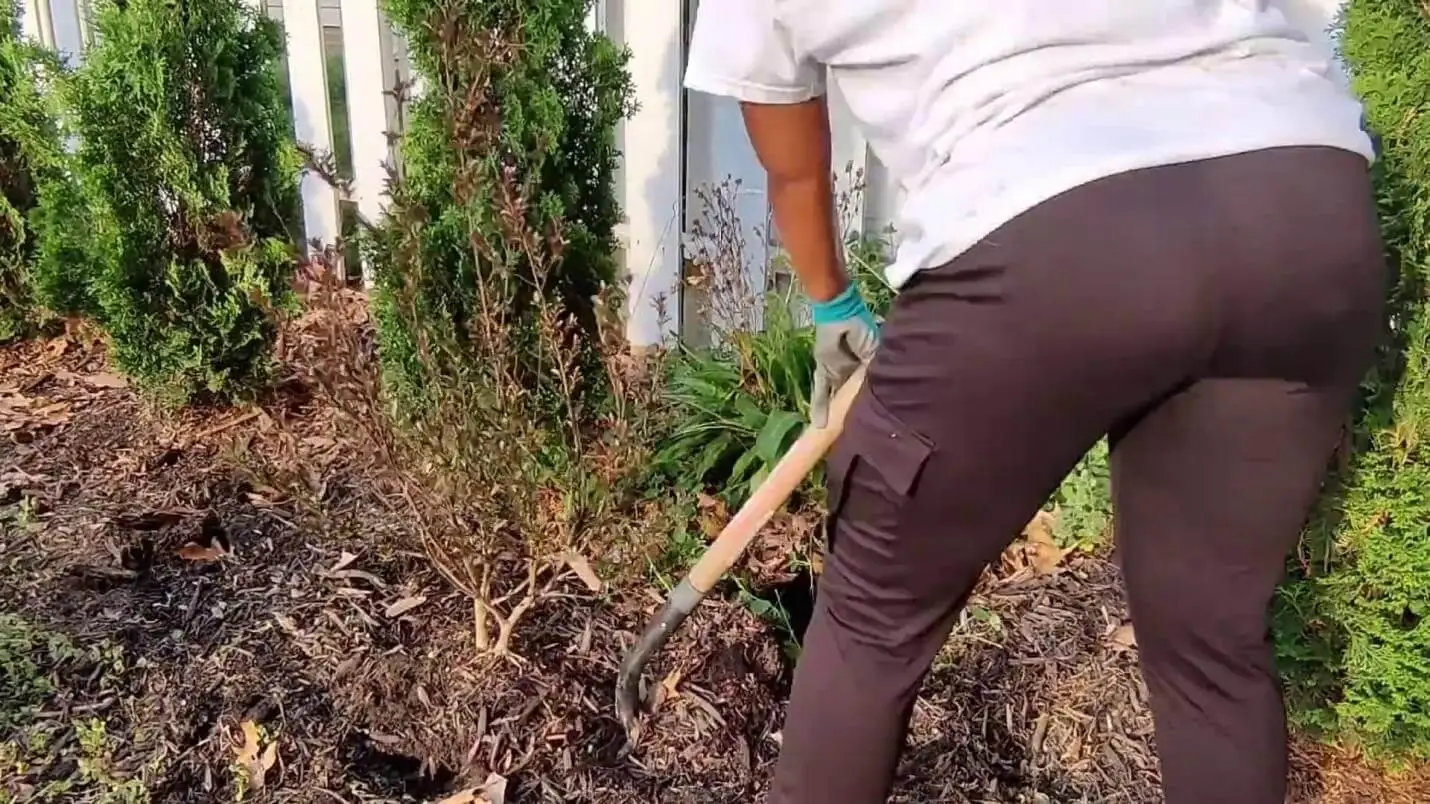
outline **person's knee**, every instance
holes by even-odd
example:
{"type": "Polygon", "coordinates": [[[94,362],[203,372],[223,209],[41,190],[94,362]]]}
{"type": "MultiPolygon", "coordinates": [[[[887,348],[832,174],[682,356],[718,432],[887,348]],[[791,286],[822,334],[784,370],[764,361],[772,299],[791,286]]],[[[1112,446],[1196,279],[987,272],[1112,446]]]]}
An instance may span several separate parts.
{"type": "Polygon", "coordinates": [[[1154,675],[1169,679],[1191,679],[1198,688],[1210,687],[1229,694],[1249,682],[1261,684],[1272,662],[1266,605],[1258,600],[1227,595],[1215,599],[1211,596],[1182,596],[1165,594],[1135,602],[1132,609],[1135,630],[1144,666],[1154,675]]]}

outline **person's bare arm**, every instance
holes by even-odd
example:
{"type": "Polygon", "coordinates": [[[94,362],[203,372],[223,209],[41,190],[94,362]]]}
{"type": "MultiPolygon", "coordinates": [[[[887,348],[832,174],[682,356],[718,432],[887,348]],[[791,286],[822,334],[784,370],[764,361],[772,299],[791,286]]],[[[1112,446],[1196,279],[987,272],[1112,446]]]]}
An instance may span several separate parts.
{"type": "Polygon", "coordinates": [[[768,193],[781,241],[806,293],[814,303],[836,298],[850,283],[844,269],[832,181],[831,144],[828,114],[825,99],[821,97],[797,104],[741,104],[749,139],[768,177],[768,193]]]}

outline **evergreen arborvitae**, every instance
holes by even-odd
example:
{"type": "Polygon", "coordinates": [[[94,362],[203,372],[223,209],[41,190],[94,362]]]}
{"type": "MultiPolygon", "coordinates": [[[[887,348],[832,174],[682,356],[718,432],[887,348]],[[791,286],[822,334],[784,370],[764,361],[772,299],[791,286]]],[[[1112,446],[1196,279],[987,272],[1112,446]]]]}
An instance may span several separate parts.
{"type": "MultiPolygon", "coordinates": [[[[87,289],[83,302],[107,332],[116,365],[145,387],[176,403],[197,396],[231,397],[251,391],[265,376],[276,330],[271,308],[286,298],[294,264],[293,237],[287,226],[296,208],[300,164],[279,73],[284,41],[280,28],[241,0],[101,0],[96,15],[97,39],[69,84],[68,96],[79,141],[77,173],[97,216],[97,235],[84,245],[87,260],[53,260],[54,271],[80,273],[54,282],[87,289]]],[[[54,245],[58,252],[77,244],[61,240],[54,245]]]]}
{"type": "Polygon", "coordinates": [[[1380,140],[1381,154],[1375,170],[1380,211],[1388,254],[1398,272],[1391,296],[1392,337],[1366,383],[1348,457],[1332,479],[1308,533],[1277,612],[1281,651],[1301,719],[1380,755],[1430,758],[1430,581],[1430,326],[1426,284],[1430,274],[1430,7],[1413,0],[1350,0],[1342,21],[1342,49],[1356,90],[1366,104],[1368,126],[1380,140]]]}
{"type": "Polygon", "coordinates": [[[389,390],[410,401],[422,395],[431,370],[456,373],[465,360],[484,360],[481,347],[435,355],[432,342],[481,340],[482,309],[503,311],[484,320],[500,328],[511,349],[533,352],[526,364],[540,383],[535,332],[536,295],[555,304],[589,338],[595,325],[592,297],[616,278],[614,229],[620,217],[613,184],[619,157],[614,140],[615,126],[631,106],[625,53],[585,26],[591,0],[390,0],[387,13],[411,44],[416,71],[424,77],[424,94],[408,107],[402,147],[403,175],[396,206],[406,219],[394,225],[410,228],[420,217],[420,260],[392,259],[391,248],[375,250],[378,285],[376,310],[389,390]],[[428,371],[418,370],[419,353],[427,354],[428,371]]]}
{"type": "Polygon", "coordinates": [[[58,65],[48,53],[21,37],[17,10],[8,4],[0,7],[0,343],[28,334],[44,319],[34,292],[34,265],[37,253],[35,218],[43,184],[60,179],[62,154],[57,116],[51,96],[41,91],[40,76],[55,74],[58,65]]]}

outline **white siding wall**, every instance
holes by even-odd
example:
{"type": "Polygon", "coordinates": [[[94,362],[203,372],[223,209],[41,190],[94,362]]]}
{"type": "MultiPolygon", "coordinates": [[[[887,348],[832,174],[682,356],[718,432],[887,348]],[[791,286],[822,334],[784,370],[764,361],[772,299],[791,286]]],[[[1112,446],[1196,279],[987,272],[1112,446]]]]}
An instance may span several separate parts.
{"type": "Polygon", "coordinates": [[[681,69],[684,61],[685,19],[681,2],[670,0],[611,0],[610,5],[621,20],[624,44],[632,51],[629,68],[640,108],[624,123],[625,148],[622,192],[625,214],[625,263],[630,276],[628,336],[637,347],[653,345],[669,339],[678,327],[681,268],[681,237],[685,183],[683,164],[685,95],[681,87],[681,69]]]}
{"type": "MultiPolygon", "coordinates": [[[[737,203],[743,220],[748,276],[755,288],[765,286],[771,252],[764,178],[745,135],[735,103],[682,91],[680,81],[689,26],[697,0],[594,0],[589,24],[629,48],[639,110],[618,128],[617,138],[624,154],[615,185],[626,216],[620,230],[622,260],[631,279],[629,337],[635,345],[658,344],[677,333],[682,317],[683,238],[700,211],[697,190],[733,177],[742,183],[737,203]]],[[[353,190],[350,203],[369,220],[380,217],[384,208],[384,162],[395,158],[386,136],[397,124],[395,103],[385,95],[399,73],[407,78],[405,52],[380,13],[380,0],[247,0],[283,22],[288,39],[287,68],[298,140],[323,150],[343,146],[340,162],[350,167],[353,190]],[[330,57],[341,55],[345,99],[331,98],[330,57]],[[335,129],[347,134],[335,144],[335,129]]],[[[846,225],[872,230],[886,226],[901,194],[869,151],[837,96],[830,99],[836,169],[863,171],[866,188],[859,208],[851,210],[846,225]]],[[[87,0],[21,0],[23,31],[72,58],[81,55],[87,38],[87,0]]],[[[339,239],[343,217],[337,193],[317,176],[305,176],[301,184],[307,236],[328,245],[339,239]]],[[[1330,26],[1343,0],[1271,0],[1287,17],[1330,50],[1330,26]]]]}

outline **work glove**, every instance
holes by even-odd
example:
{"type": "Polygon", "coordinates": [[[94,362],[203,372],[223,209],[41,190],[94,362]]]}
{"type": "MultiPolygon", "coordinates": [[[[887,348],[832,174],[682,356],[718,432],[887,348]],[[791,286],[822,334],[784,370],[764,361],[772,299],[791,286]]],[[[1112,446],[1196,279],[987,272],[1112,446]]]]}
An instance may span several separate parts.
{"type": "Polygon", "coordinates": [[[853,283],[831,301],[812,303],[812,313],[815,330],[814,356],[816,365],[811,400],[811,422],[816,428],[827,427],[830,400],[861,364],[868,363],[873,357],[879,341],[879,325],[853,283]]]}

